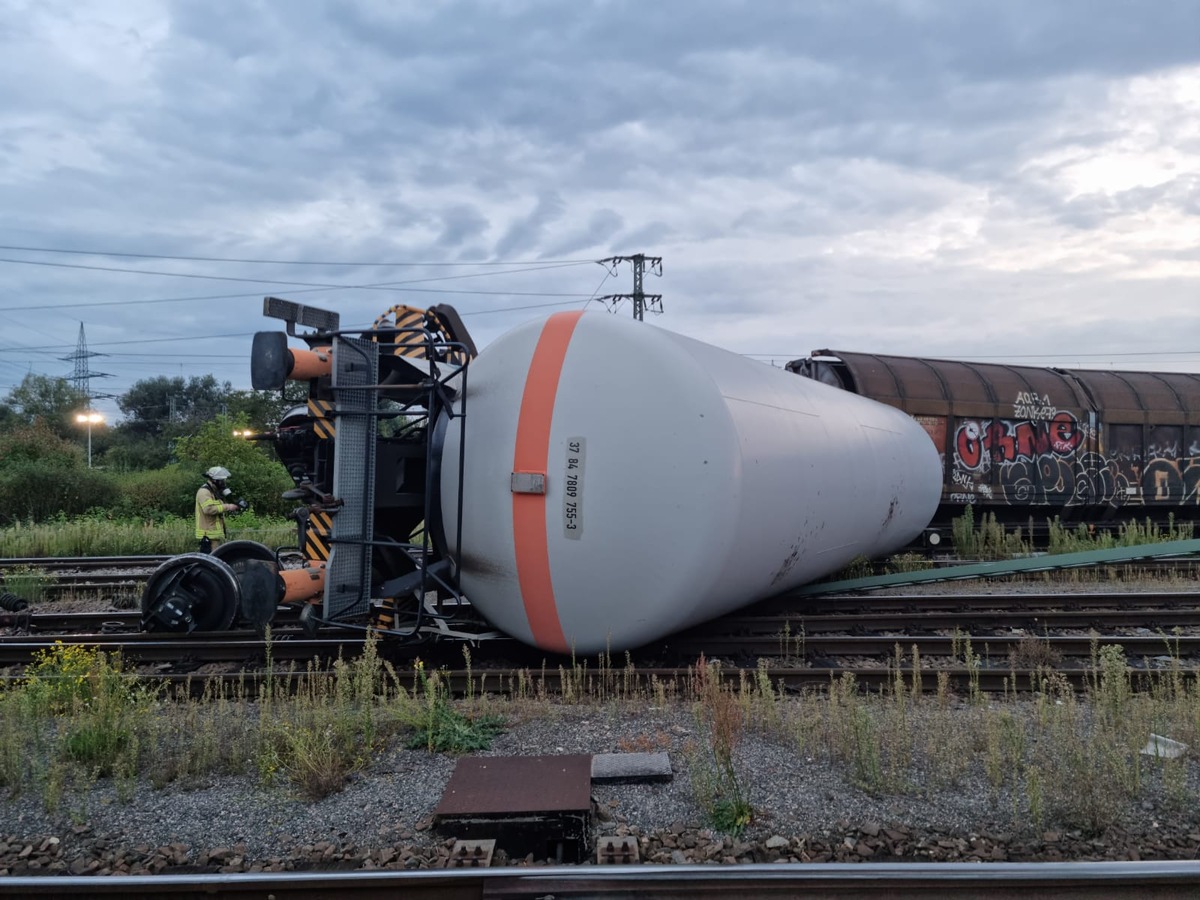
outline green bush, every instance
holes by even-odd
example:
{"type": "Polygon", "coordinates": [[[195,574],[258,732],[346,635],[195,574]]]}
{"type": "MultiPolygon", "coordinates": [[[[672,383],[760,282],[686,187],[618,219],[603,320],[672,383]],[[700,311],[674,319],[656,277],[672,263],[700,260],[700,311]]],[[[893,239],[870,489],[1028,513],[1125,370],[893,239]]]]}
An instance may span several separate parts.
{"type": "Polygon", "coordinates": [[[987,512],[982,515],[979,524],[975,524],[972,506],[967,506],[962,515],[952,521],[953,546],[956,554],[962,559],[987,560],[1000,560],[1012,558],[1018,555],[1028,555],[1032,550],[1032,545],[1023,539],[1020,527],[1010,532],[997,519],[995,513],[987,512]]]}
{"type": "Polygon", "coordinates": [[[162,469],[129,473],[119,478],[121,495],[117,511],[119,515],[136,517],[145,520],[160,521],[170,516],[193,517],[194,511],[195,495],[203,480],[201,475],[177,465],[173,465],[162,469]]]}
{"type": "Polygon", "coordinates": [[[417,660],[414,669],[420,685],[417,691],[418,702],[411,711],[407,710],[402,713],[416,730],[408,744],[409,749],[426,749],[429,753],[438,752],[462,754],[489,749],[493,738],[503,730],[503,721],[495,716],[468,717],[453,706],[444,676],[436,671],[426,672],[422,662],[417,660]]]}
{"type": "Polygon", "coordinates": [[[284,516],[295,506],[294,502],[283,500],[281,494],[294,486],[285,468],[275,457],[271,447],[233,436],[234,428],[242,428],[246,425],[223,416],[203,425],[197,435],[180,439],[175,443],[180,469],[194,472],[193,502],[195,492],[203,483],[203,474],[210,466],[223,466],[231,472],[229,486],[234,496],[246,499],[253,510],[262,515],[284,516]]]}
{"type": "Polygon", "coordinates": [[[33,461],[0,467],[0,524],[11,524],[18,521],[41,522],[57,517],[79,515],[93,509],[113,507],[119,497],[119,491],[114,477],[98,470],[83,468],[67,468],[43,461],[33,461]]]}
{"type": "Polygon", "coordinates": [[[107,437],[106,446],[102,458],[104,467],[112,471],[127,472],[162,468],[170,463],[170,443],[169,439],[131,434],[119,427],[113,429],[107,437]]]}
{"type": "Polygon", "coordinates": [[[887,562],[886,569],[889,574],[925,571],[933,568],[933,561],[920,552],[905,552],[890,557],[887,562]]]}
{"type": "Polygon", "coordinates": [[[59,436],[41,420],[37,420],[33,425],[17,427],[0,433],[0,472],[12,468],[35,464],[56,468],[75,468],[85,465],[85,452],[80,445],[68,441],[59,436]]]}

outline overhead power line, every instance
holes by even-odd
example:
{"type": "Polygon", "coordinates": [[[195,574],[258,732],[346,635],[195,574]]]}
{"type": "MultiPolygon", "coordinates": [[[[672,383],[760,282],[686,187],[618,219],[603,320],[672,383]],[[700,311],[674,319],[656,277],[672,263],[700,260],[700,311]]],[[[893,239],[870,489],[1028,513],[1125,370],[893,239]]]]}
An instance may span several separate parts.
{"type": "MultiPolygon", "coordinates": [[[[487,315],[492,314],[576,305],[579,300],[572,300],[471,311],[460,311],[459,316],[487,315]]],[[[142,338],[119,341],[107,341],[102,344],[105,348],[134,344],[140,346],[185,341],[197,341],[195,334],[182,337],[168,337],[142,338]]],[[[10,347],[0,347],[0,354],[8,352],[55,351],[62,348],[62,343],[53,345],[10,347]]],[[[204,338],[229,338],[252,337],[255,332],[240,332],[242,333],[204,334],[204,338]]],[[[178,298],[182,299],[207,299],[205,298],[178,298]]],[[[262,296],[256,294],[240,296],[262,296]]],[[[96,305],[114,305],[110,303],[96,305]]],[[[369,323],[364,323],[365,329],[369,323]]]]}
{"type": "MultiPolygon", "coordinates": [[[[0,307],[0,311],[20,311],[75,308],[97,306],[113,306],[159,304],[182,302],[195,302],[232,299],[261,298],[263,296],[261,291],[214,295],[193,295],[178,297],[143,299],[129,299],[83,303],[49,304],[37,304],[25,306],[16,306],[0,307]]],[[[346,288],[366,289],[383,286],[387,282],[373,285],[301,288],[290,290],[288,294],[315,293],[346,288]]],[[[499,295],[507,295],[520,296],[517,292],[495,292],[499,295]]],[[[534,307],[514,307],[509,309],[525,309],[534,307]]],[[[565,305],[567,304],[552,303],[545,306],[565,305]]],[[[509,311],[506,309],[493,310],[498,312],[509,311]]],[[[473,314],[468,312],[459,315],[473,314]]]]}
{"type": "Polygon", "coordinates": [[[0,250],[8,251],[31,252],[110,257],[185,261],[303,266],[350,267],[453,267],[518,265],[522,266],[569,265],[592,263],[594,259],[561,260],[452,262],[398,261],[365,262],[361,261],[325,261],[171,255],[98,250],[33,247],[10,245],[0,245],[0,250]]]}
{"type": "MultiPolygon", "coordinates": [[[[450,279],[446,278],[363,284],[315,283],[311,282],[157,271],[1,258],[0,263],[81,270],[180,278],[199,280],[209,280],[269,285],[273,287],[303,287],[324,290],[372,290],[395,292],[501,296],[530,296],[583,297],[588,295],[561,292],[543,292],[490,290],[461,290],[438,288],[419,288],[398,286],[424,283],[450,279]]],[[[0,307],[4,310],[14,310],[77,307],[83,305],[112,305],[112,301],[90,304],[71,304],[0,307]]],[[[534,270],[513,270],[518,273],[534,270]]],[[[509,273],[485,273],[491,275],[509,273]]],[[[479,276],[471,275],[462,278],[479,276]]]]}

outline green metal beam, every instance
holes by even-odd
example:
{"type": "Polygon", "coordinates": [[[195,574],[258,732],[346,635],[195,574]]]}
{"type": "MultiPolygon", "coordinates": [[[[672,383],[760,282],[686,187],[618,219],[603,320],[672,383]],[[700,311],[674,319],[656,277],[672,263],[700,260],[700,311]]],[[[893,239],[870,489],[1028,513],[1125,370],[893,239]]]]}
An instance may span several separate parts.
{"type": "Polygon", "coordinates": [[[1190,555],[1200,553],[1200,539],[1193,539],[1100,550],[1060,554],[1053,554],[1003,561],[984,563],[811,584],[789,592],[787,596],[815,596],[828,594],[867,591],[885,588],[957,580],[991,577],[1121,563],[1139,559],[1190,555]]]}

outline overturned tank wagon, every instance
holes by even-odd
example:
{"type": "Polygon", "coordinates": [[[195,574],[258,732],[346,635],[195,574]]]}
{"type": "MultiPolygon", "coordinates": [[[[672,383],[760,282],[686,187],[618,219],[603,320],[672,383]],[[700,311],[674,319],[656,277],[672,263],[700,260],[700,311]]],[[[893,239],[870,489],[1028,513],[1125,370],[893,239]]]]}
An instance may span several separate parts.
{"type": "MultiPolygon", "coordinates": [[[[233,608],[235,617],[263,622],[276,604],[296,603],[309,623],[375,628],[402,638],[483,638],[490,628],[549,652],[582,654],[633,648],[836,571],[857,556],[883,556],[918,537],[937,507],[941,489],[941,459],[923,427],[900,410],[652,326],[602,313],[558,313],[514,329],[477,354],[452,308],[393,308],[369,330],[343,334],[334,315],[268,297],[266,313],[316,330],[302,336],[308,350],[291,350],[283,333],[257,335],[252,369],[255,388],[280,388],[288,377],[309,382],[309,401],[287,417],[270,439],[296,483],[299,567],[286,568],[278,551],[234,561],[257,575],[231,579],[250,594],[228,602],[205,593],[190,619],[217,602],[233,608]]],[[[148,627],[189,628],[167,596],[149,591],[143,605],[148,627]]],[[[230,578],[207,578],[228,595],[230,578]]]]}

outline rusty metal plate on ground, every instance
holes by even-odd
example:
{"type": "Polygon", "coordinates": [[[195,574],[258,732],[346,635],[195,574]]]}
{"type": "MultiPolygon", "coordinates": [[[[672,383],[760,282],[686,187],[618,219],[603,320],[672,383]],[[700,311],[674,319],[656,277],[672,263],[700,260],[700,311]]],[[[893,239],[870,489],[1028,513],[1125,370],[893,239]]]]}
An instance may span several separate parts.
{"type": "Polygon", "coordinates": [[[459,760],[435,812],[435,820],[446,816],[470,816],[590,810],[591,754],[516,757],[465,757],[459,760]]]}

